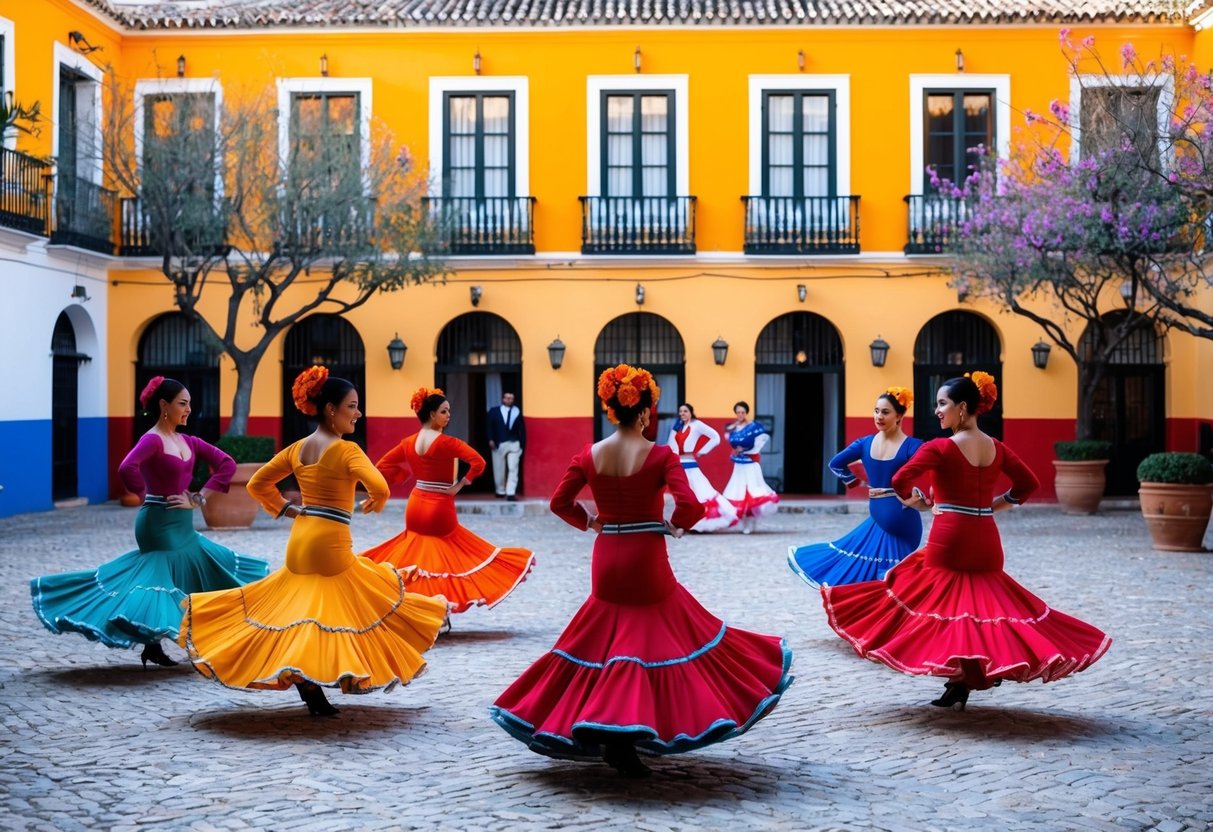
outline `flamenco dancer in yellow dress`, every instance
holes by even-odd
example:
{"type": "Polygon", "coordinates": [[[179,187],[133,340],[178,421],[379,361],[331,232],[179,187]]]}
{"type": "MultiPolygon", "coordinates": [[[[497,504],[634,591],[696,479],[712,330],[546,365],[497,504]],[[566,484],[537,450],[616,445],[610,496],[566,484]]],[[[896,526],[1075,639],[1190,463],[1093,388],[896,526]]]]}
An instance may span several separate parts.
{"type": "Polygon", "coordinates": [[[356,443],[343,440],[361,416],[357,391],[344,379],[330,378],[325,367],[311,367],[294,381],[293,396],[297,408],[320,421],[315,432],[281,451],[249,480],[248,490],[272,516],[293,518],[285,566],[262,580],[239,589],[189,595],[179,641],[200,674],[232,688],[284,690],[294,684],[312,716],[333,716],[338,710],[327,702],[322,687],[340,688],[343,693],[359,694],[406,684],[426,668],[421,653],[433,645],[446,611],[446,602],[405,591],[405,579],[393,568],[353,556],[350,528],[356,482],[362,482],[369,494],[362,511],[380,511],[389,495],[388,485],[356,443]],[[275,484],[293,472],[302,493],[303,506],[286,501],[275,484]]]}
{"type": "Polygon", "coordinates": [[[446,598],[452,613],[463,612],[476,605],[495,606],[526,578],[534,563],[534,556],[528,549],[496,547],[458,524],[453,497],[486,469],[483,457],[467,444],[443,432],[451,419],[451,407],[442,390],[421,388],[414,393],[410,404],[423,426],[378,460],[377,468],[390,483],[406,481],[410,471],[418,478],[407,503],[404,532],[362,554],[373,561],[388,563],[408,572],[409,591],[446,598]],[[458,459],[471,467],[464,477],[456,479],[458,459]]]}

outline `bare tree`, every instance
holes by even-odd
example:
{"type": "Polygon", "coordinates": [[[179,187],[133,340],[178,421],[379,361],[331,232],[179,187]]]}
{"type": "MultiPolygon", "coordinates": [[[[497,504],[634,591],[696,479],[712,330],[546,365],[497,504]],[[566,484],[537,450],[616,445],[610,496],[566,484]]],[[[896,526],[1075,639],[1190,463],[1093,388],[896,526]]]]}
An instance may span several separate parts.
{"type": "Polygon", "coordinates": [[[271,90],[219,100],[217,91],[147,93],[140,98],[112,72],[104,141],[106,169],[119,189],[136,198],[123,215],[124,230],[160,259],[160,270],[173,287],[176,307],[208,329],[236,366],[237,380],[228,434],[246,434],[254,375],[274,338],[315,311],[346,314],[378,294],[444,277],[445,263],[428,255],[436,233],[420,203],[427,183],[413,169],[407,148],[397,148],[389,132],[362,116],[356,96],[295,95],[288,112],[279,112],[271,90]],[[227,292],[224,318],[211,321],[197,310],[207,286],[227,292]],[[251,320],[258,336],[249,344],[247,324],[251,320]]]}

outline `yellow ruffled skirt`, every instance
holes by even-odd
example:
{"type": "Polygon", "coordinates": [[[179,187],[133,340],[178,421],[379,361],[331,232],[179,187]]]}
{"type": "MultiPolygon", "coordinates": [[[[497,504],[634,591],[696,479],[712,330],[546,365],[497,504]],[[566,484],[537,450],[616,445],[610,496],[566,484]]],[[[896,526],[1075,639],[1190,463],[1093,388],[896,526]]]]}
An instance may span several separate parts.
{"type": "Polygon", "coordinates": [[[393,567],[352,556],[349,527],[317,516],[295,519],[284,567],[261,580],[237,589],[189,595],[178,640],[199,673],[230,688],[283,689],[304,681],[354,694],[390,689],[423,673],[427,664],[421,654],[433,645],[448,609],[445,600],[406,592],[404,579],[393,567]]]}

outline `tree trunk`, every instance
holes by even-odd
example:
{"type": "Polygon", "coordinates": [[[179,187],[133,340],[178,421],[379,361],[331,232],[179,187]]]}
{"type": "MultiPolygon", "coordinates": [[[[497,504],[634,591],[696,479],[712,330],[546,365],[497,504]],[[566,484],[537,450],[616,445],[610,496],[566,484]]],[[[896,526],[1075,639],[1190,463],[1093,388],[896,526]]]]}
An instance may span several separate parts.
{"type": "Polygon", "coordinates": [[[1104,375],[1105,366],[1100,362],[1078,362],[1079,380],[1076,426],[1076,439],[1081,440],[1094,439],[1094,398],[1100,382],[1104,375]]]}
{"type": "Polygon", "coordinates": [[[248,422],[251,405],[251,396],[256,369],[260,356],[246,355],[238,358],[233,356],[237,377],[237,385],[232,404],[232,415],[225,435],[240,436],[247,436],[248,422]]]}

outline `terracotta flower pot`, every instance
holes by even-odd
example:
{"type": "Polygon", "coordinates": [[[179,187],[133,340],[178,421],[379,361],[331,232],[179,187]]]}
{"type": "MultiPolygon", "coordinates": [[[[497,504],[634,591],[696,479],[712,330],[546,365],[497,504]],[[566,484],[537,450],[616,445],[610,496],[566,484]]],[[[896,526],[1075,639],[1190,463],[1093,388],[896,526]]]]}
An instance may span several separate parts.
{"type": "Polygon", "coordinates": [[[238,463],[236,472],[231,481],[228,493],[213,493],[202,508],[202,513],[208,528],[214,529],[237,528],[246,528],[252,525],[260,506],[244,487],[252,476],[264,463],[238,463]]]}
{"type": "Polygon", "coordinates": [[[126,491],[125,490],[119,499],[120,505],[126,507],[140,507],[144,501],[136,494],[126,491]]]}
{"type": "Polygon", "coordinates": [[[1213,508],[1213,486],[1202,484],[1197,485],[1142,482],[1139,491],[1141,509],[1152,538],[1154,549],[1166,551],[1204,551],[1202,542],[1213,508]]]}
{"type": "Polygon", "coordinates": [[[1062,511],[1068,514],[1092,514],[1097,511],[1105,489],[1106,482],[1105,469],[1109,460],[1070,461],[1054,460],[1055,474],[1055,492],[1062,511]]]}

